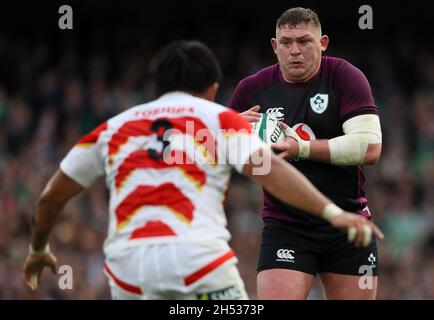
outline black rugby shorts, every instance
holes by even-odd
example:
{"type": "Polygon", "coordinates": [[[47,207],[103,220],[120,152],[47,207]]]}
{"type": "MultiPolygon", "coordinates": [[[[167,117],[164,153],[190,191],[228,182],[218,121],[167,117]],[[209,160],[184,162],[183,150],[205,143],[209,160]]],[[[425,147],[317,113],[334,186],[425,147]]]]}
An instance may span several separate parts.
{"type": "Polygon", "coordinates": [[[349,275],[378,275],[379,271],[378,264],[378,258],[376,241],[375,236],[368,247],[357,247],[348,242],[346,233],[327,225],[315,227],[309,226],[292,225],[286,222],[265,218],[258,264],[258,272],[268,269],[286,269],[295,270],[314,275],[318,273],[326,272],[349,275]]]}

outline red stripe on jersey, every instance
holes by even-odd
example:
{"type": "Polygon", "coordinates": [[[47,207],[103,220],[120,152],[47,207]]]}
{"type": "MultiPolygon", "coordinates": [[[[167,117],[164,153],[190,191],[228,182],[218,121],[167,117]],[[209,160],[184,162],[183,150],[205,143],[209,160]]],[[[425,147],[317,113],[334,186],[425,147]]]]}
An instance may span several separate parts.
{"type": "Polygon", "coordinates": [[[197,281],[206,275],[214,270],[228,260],[235,256],[234,252],[231,250],[226,253],[218,258],[212,261],[200,269],[185,278],[184,281],[185,285],[187,286],[197,281]]]}
{"type": "Polygon", "coordinates": [[[145,238],[149,237],[170,236],[176,236],[176,234],[168,225],[161,221],[148,221],[144,226],[137,229],[132,232],[132,234],[129,239],[145,238]]]}
{"type": "Polygon", "coordinates": [[[237,131],[242,130],[250,134],[252,131],[252,126],[238,113],[232,110],[228,110],[222,112],[218,115],[220,123],[220,128],[225,130],[234,129],[237,131]]]}
{"type": "Polygon", "coordinates": [[[156,160],[148,156],[148,151],[144,150],[131,153],[125,161],[120,166],[115,177],[115,185],[118,190],[121,187],[126,178],[136,169],[144,169],[149,168],[156,169],[179,168],[189,177],[194,180],[196,185],[199,187],[203,186],[206,182],[206,175],[188,156],[185,152],[178,150],[172,150],[169,157],[164,160],[156,160]]]}
{"type": "Polygon", "coordinates": [[[126,283],[121,280],[114,275],[107,265],[108,264],[104,264],[104,269],[110,276],[118,286],[128,292],[136,294],[141,295],[143,294],[141,288],[126,283]]]}
{"type": "Polygon", "coordinates": [[[189,223],[193,220],[193,212],[195,208],[193,203],[186,197],[182,193],[173,183],[165,183],[158,186],[139,186],[122,201],[115,211],[117,219],[117,226],[118,230],[125,226],[136,212],[137,210],[146,205],[151,206],[166,206],[180,219],[189,223]]]}
{"type": "Polygon", "coordinates": [[[217,148],[215,139],[212,133],[200,119],[193,117],[181,117],[179,118],[161,118],[153,120],[145,119],[130,121],[124,123],[112,137],[108,144],[109,149],[108,152],[109,157],[111,157],[117,153],[122,145],[126,143],[130,137],[145,136],[158,133],[150,130],[152,123],[156,120],[166,120],[170,123],[174,133],[188,134],[194,137],[195,142],[203,146],[209,156],[211,156],[214,163],[217,163],[217,148]]]}
{"type": "Polygon", "coordinates": [[[152,134],[150,128],[152,121],[148,119],[143,119],[139,120],[129,121],[124,123],[112,137],[108,144],[109,150],[108,148],[108,153],[109,157],[110,157],[117,153],[122,145],[125,144],[130,137],[142,136],[146,136],[152,134]]]}
{"type": "Polygon", "coordinates": [[[78,142],[77,145],[84,144],[92,144],[96,143],[101,133],[102,132],[107,129],[107,122],[105,122],[99,125],[99,126],[89,133],[81,138],[78,142]]]}
{"type": "Polygon", "coordinates": [[[210,160],[210,164],[217,164],[218,159],[217,152],[217,142],[213,134],[208,128],[200,119],[193,117],[184,117],[180,118],[175,118],[169,119],[175,129],[179,130],[181,133],[189,135],[193,137],[195,142],[201,146],[204,150],[203,151],[204,155],[210,160]]]}

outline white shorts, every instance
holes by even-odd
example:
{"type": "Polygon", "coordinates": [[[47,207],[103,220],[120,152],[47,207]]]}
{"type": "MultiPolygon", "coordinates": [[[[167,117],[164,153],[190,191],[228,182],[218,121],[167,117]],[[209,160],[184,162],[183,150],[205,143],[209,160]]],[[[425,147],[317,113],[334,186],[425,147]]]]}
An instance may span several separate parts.
{"type": "Polygon", "coordinates": [[[236,299],[248,299],[244,284],[236,267],[237,259],[227,243],[217,243],[209,245],[182,243],[152,244],[127,248],[118,253],[107,256],[104,271],[109,280],[113,299],[217,299],[231,300],[236,299]]]}

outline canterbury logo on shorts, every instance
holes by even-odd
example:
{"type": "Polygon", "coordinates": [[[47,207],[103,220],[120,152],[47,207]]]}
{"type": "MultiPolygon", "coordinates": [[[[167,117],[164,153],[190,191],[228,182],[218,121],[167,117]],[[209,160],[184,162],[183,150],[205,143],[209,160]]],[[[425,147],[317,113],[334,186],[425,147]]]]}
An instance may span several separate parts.
{"type": "Polygon", "coordinates": [[[295,252],[294,250],[286,249],[279,249],[276,254],[278,258],[276,261],[290,262],[293,263],[295,258],[292,254],[296,253],[295,252]]]}

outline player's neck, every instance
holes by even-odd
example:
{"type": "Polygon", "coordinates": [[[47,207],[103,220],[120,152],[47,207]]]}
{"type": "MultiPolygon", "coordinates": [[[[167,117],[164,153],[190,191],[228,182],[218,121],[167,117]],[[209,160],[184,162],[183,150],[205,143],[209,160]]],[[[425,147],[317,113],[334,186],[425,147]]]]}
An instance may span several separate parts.
{"type": "Polygon", "coordinates": [[[203,91],[199,93],[189,92],[188,93],[194,96],[213,102],[215,99],[217,91],[219,86],[218,83],[213,83],[213,84],[203,91]]]}

